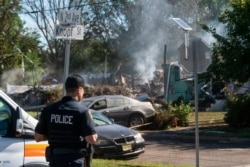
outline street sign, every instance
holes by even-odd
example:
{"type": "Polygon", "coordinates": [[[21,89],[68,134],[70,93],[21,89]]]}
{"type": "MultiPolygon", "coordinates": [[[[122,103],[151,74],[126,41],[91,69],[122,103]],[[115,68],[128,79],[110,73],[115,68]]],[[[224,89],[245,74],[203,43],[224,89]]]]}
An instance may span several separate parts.
{"type": "Polygon", "coordinates": [[[207,44],[199,38],[195,39],[193,39],[190,43],[189,47],[188,48],[188,58],[186,58],[185,53],[185,48],[184,43],[178,48],[179,50],[179,57],[180,63],[186,70],[190,72],[194,72],[194,54],[196,51],[197,57],[197,72],[200,73],[205,72],[207,68],[211,63],[212,59],[211,58],[211,51],[207,44]],[[195,48],[194,47],[194,43],[196,43],[195,48]]]}
{"type": "MultiPolygon", "coordinates": [[[[65,55],[64,70],[64,79],[65,81],[68,75],[70,51],[70,47],[71,39],[78,40],[83,40],[84,32],[84,27],[85,26],[81,25],[80,15],[81,17],[81,10],[60,10],[59,13],[58,18],[59,22],[60,23],[55,25],[54,33],[54,37],[57,39],[66,39],[65,55]]],[[[66,93],[64,88],[63,91],[63,95],[67,94],[66,93]]]]}
{"type": "Polygon", "coordinates": [[[54,33],[54,37],[57,39],[68,39],[83,40],[84,32],[84,26],[82,25],[73,25],[67,26],[59,25],[55,25],[54,33]]]}
{"type": "Polygon", "coordinates": [[[81,24],[80,19],[81,15],[81,11],[79,10],[61,10],[60,9],[58,18],[59,20],[59,24],[64,25],[77,24],[81,24]]]}

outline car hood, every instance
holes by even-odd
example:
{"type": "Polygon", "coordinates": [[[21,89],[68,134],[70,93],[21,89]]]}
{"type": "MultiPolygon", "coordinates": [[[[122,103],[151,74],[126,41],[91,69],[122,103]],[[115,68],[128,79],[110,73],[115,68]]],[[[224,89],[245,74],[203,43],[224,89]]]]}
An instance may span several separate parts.
{"type": "Polygon", "coordinates": [[[112,125],[107,125],[99,126],[95,127],[96,130],[98,135],[108,138],[118,138],[126,136],[130,136],[138,134],[139,132],[136,131],[132,129],[116,124],[110,124],[112,125]]]}

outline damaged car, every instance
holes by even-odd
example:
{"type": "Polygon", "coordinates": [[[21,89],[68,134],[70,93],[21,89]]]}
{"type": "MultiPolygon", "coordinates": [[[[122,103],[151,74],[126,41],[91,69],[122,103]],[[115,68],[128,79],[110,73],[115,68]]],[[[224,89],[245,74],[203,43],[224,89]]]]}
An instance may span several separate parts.
{"type": "Polygon", "coordinates": [[[141,126],[152,121],[155,115],[155,110],[150,102],[143,102],[126,96],[120,95],[100,95],[102,96],[98,96],[87,98],[81,101],[81,105],[82,104],[88,108],[102,113],[108,117],[113,119],[116,123],[124,125],[124,126],[133,127],[141,126]]]}

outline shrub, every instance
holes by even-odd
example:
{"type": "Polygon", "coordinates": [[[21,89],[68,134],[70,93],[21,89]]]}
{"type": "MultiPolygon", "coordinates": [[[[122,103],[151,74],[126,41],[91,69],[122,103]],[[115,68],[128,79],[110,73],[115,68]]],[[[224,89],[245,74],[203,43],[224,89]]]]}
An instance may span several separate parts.
{"type": "Polygon", "coordinates": [[[226,100],[226,107],[228,108],[228,112],[225,115],[224,120],[229,126],[236,127],[250,127],[250,95],[249,93],[247,94],[239,94],[229,95],[226,100]]]}
{"type": "Polygon", "coordinates": [[[189,105],[191,104],[186,104],[182,101],[177,102],[179,103],[168,103],[168,105],[164,108],[156,108],[156,115],[153,121],[153,125],[151,127],[154,129],[167,129],[174,126],[186,126],[187,124],[189,115],[193,112],[193,108],[189,105]]]}
{"type": "Polygon", "coordinates": [[[63,90],[62,87],[59,86],[53,89],[49,89],[44,91],[44,96],[45,102],[43,103],[47,104],[55,102],[61,99],[63,94],[63,90]]]}
{"type": "Polygon", "coordinates": [[[180,126],[186,126],[188,121],[189,114],[193,112],[193,108],[189,105],[191,104],[185,104],[182,100],[180,103],[176,103],[171,105],[170,108],[171,112],[174,116],[174,119],[178,120],[177,121],[177,125],[180,126]]]}
{"type": "Polygon", "coordinates": [[[174,117],[172,113],[166,108],[167,109],[163,109],[157,108],[156,110],[156,114],[154,118],[153,122],[151,126],[151,129],[158,129],[156,130],[168,129],[171,125],[172,127],[172,124],[174,117]]]}

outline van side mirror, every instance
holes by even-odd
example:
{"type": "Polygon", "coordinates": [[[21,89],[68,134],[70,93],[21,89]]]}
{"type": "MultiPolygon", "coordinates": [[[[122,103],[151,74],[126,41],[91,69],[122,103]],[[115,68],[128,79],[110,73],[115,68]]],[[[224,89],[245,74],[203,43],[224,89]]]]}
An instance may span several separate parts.
{"type": "Polygon", "coordinates": [[[15,133],[16,137],[19,137],[23,135],[24,122],[23,121],[21,118],[21,114],[20,109],[18,106],[15,113],[16,123],[16,129],[15,133]]]}
{"type": "Polygon", "coordinates": [[[19,119],[16,120],[16,137],[20,137],[23,133],[23,129],[24,123],[23,125],[23,120],[19,118],[19,119]]]}

